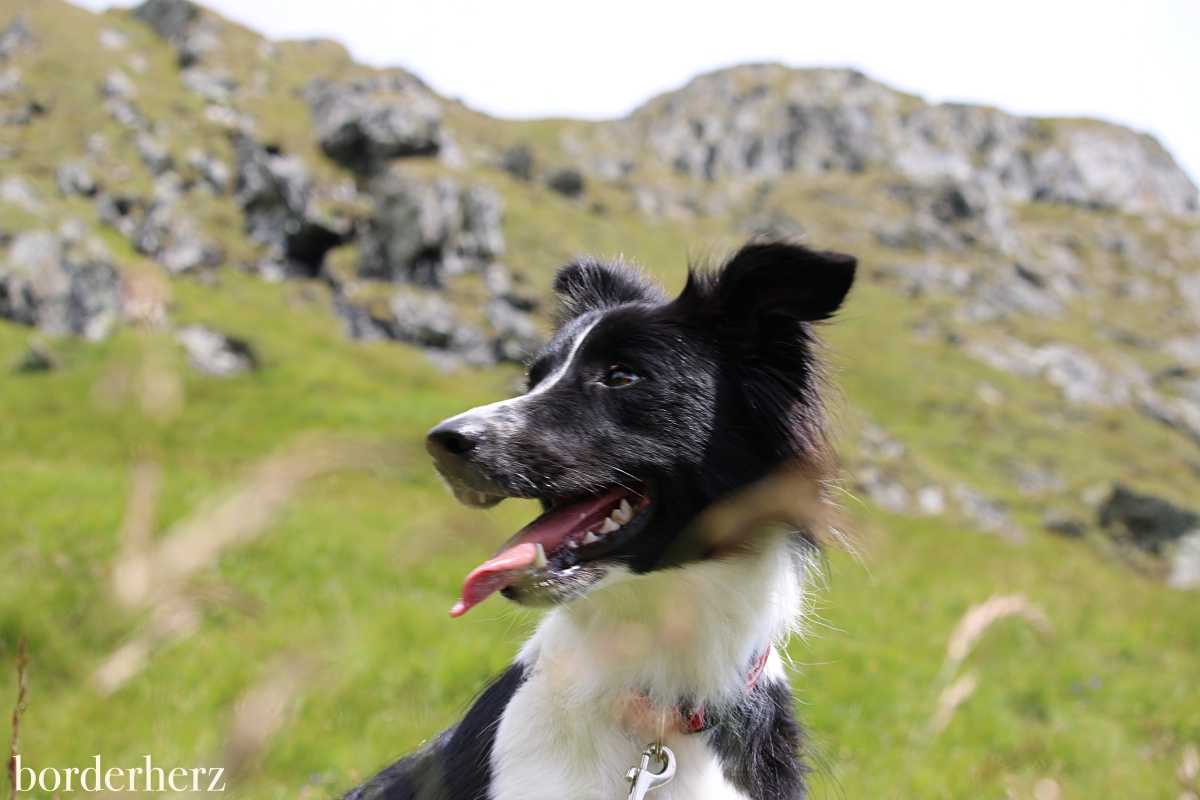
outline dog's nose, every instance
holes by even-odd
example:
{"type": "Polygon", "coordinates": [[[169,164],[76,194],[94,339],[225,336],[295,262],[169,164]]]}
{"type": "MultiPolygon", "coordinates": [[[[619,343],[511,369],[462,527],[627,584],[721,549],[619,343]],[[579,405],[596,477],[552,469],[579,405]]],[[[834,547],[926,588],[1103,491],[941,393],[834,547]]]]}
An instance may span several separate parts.
{"type": "Polygon", "coordinates": [[[428,452],[437,459],[463,457],[478,445],[481,437],[482,429],[477,425],[471,425],[464,420],[452,420],[446,421],[431,429],[427,435],[426,446],[428,452]]]}

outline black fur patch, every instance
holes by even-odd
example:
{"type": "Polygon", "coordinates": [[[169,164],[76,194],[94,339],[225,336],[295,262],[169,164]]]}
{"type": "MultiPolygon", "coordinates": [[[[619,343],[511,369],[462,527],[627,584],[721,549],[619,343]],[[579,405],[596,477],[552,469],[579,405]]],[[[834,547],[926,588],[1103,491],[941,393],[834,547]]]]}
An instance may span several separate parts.
{"type": "Polygon", "coordinates": [[[384,769],[361,787],[347,794],[343,800],[488,800],[491,781],[491,754],[501,717],[510,700],[526,679],[525,667],[518,662],[512,665],[478,697],[461,722],[439,734],[434,740],[418,751],[384,769]]]}
{"type": "Polygon", "coordinates": [[[708,740],[718,754],[726,779],[754,800],[798,800],[806,794],[805,774],[809,771],[802,763],[800,755],[804,739],[803,731],[794,718],[791,693],[786,683],[765,680],[760,682],[740,706],[720,716],[708,740]]]}
{"type": "Polygon", "coordinates": [[[661,290],[647,282],[633,269],[588,258],[580,257],[560,268],[553,283],[553,290],[558,295],[560,304],[557,317],[559,323],[589,312],[635,302],[661,302],[664,298],[661,290]]]}

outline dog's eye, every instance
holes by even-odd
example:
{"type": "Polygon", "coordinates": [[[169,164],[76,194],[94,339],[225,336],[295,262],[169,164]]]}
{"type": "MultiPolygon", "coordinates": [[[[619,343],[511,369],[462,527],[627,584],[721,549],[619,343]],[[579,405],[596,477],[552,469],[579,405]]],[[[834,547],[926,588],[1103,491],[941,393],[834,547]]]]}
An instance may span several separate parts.
{"type": "Polygon", "coordinates": [[[603,385],[612,388],[616,388],[628,386],[642,379],[639,376],[630,370],[619,365],[614,365],[609,367],[602,381],[603,385]]]}

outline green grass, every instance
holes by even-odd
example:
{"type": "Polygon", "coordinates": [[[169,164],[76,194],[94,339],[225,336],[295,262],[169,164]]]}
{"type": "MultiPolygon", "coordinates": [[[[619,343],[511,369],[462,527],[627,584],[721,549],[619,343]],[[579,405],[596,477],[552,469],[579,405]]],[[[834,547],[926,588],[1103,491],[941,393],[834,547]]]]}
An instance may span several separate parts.
{"type": "MultiPolygon", "coordinates": [[[[344,788],[450,722],[478,688],[513,656],[534,619],[495,600],[460,621],[446,616],[462,576],[521,522],[522,508],[474,514],[456,506],[432,476],[419,447],[423,430],[446,415],[506,393],[516,374],[510,369],[441,375],[413,349],[343,341],[324,295],[223,270],[215,287],[177,281],[177,320],[215,322],[254,341],[266,363],[263,371],[224,382],[184,374],[186,404],[177,418],[162,426],[147,421],[135,405],[97,404],[97,385],[113,372],[135,370],[147,335],[125,330],[106,343],[51,342],[64,367],[56,372],[5,377],[0,399],[0,485],[8,486],[0,522],[8,565],[0,575],[0,657],[11,662],[18,635],[29,636],[31,693],[21,750],[39,764],[80,764],[98,753],[116,765],[153,753],[156,763],[201,764],[218,757],[237,699],[284,663],[303,663],[307,680],[255,775],[240,788],[247,797],[293,797],[318,774],[321,792],[344,788]],[[342,474],[316,480],[261,540],[227,554],[208,578],[253,599],[253,614],[216,602],[195,635],[162,649],[129,685],[105,699],[89,683],[100,661],[145,624],[113,601],[110,577],[134,456],[158,457],[166,475],[158,523],[165,529],[240,477],[244,467],[314,429],[352,433],[391,440],[404,456],[402,469],[385,475],[342,474]]],[[[949,520],[918,521],[884,515],[850,501],[849,509],[864,563],[833,553],[819,619],[807,641],[793,641],[794,685],[818,755],[817,796],[990,797],[1053,776],[1069,798],[1113,791],[1145,797],[1170,792],[1182,744],[1200,738],[1200,698],[1192,685],[1200,652],[1200,612],[1193,598],[1150,582],[1093,548],[1038,533],[1025,546],[1007,544],[949,520]],[[1045,607],[1055,631],[1046,641],[1016,620],[998,623],[968,662],[981,673],[980,688],[933,741],[914,739],[934,709],[930,693],[950,632],[968,605],[1013,591],[1045,607]]],[[[1004,465],[1010,456],[1051,456],[1082,483],[1107,475],[1132,451],[1155,473],[1169,474],[1174,442],[1157,426],[1138,431],[1157,445],[1141,451],[1121,430],[1097,439],[1097,426],[1081,423],[1050,440],[1037,426],[1037,403],[1055,403],[1041,388],[992,374],[949,347],[914,351],[899,338],[906,321],[881,289],[863,284],[844,321],[830,331],[843,357],[847,421],[868,412],[905,441],[923,466],[1005,495],[1004,465]],[[992,413],[970,406],[973,378],[984,375],[1015,399],[992,413]],[[904,380],[913,368],[941,376],[937,383],[904,380]]],[[[12,363],[24,349],[28,330],[0,324],[0,363],[12,363]]],[[[13,696],[11,670],[0,674],[0,698],[13,696]]]]}
{"type": "MultiPolygon", "coordinates": [[[[435,479],[421,445],[425,430],[451,413],[510,394],[520,375],[515,367],[442,374],[410,347],[345,341],[321,283],[266,284],[231,266],[254,255],[226,198],[194,210],[229,255],[212,285],[186,278],[170,282],[175,323],[205,322],[252,341],[263,369],[226,381],[193,375],[167,334],[120,329],[105,343],[42,339],[0,320],[0,710],[16,695],[11,665],[20,636],[28,638],[30,695],[20,741],[27,764],[83,767],[98,752],[107,764],[131,766],[150,753],[157,764],[193,766],[219,762],[240,699],[282,675],[300,680],[278,730],[236,791],[247,798],[320,797],[347,787],[453,721],[483,683],[510,661],[537,618],[494,599],[459,621],[447,616],[463,576],[532,513],[527,504],[474,513],[457,506],[435,479]],[[196,631],[159,649],[126,687],[103,697],[91,680],[104,659],[150,624],[115,599],[112,577],[134,464],[148,458],[163,468],[156,529],[164,532],[243,480],[249,466],[317,431],[386,442],[397,465],[387,470],[326,475],[305,486],[261,537],[229,552],[195,580],[204,614],[196,631]],[[184,405],[166,418],[151,418],[138,406],[139,381],[149,357],[182,382],[184,405]],[[54,350],[61,368],[33,375],[9,372],[32,339],[54,350]]],[[[827,329],[837,367],[839,447],[853,477],[858,426],[870,418],[907,446],[898,476],[909,486],[968,484],[1003,502],[1031,535],[1023,545],[979,533],[954,514],[931,520],[891,516],[856,498],[844,501],[862,560],[832,552],[810,636],[789,645],[799,713],[812,732],[816,797],[1031,797],[1036,781],[1053,777],[1065,797],[1178,795],[1175,770],[1185,743],[1200,741],[1200,604],[1140,574],[1095,541],[1063,541],[1039,530],[1040,512],[1049,507],[1091,520],[1080,492],[1116,479],[1194,507],[1200,495],[1196,444],[1130,410],[1068,408],[1054,387],[993,371],[944,340],[917,343],[910,329],[932,315],[966,339],[1004,332],[1036,344],[1054,339],[1096,346],[1096,313],[1109,325],[1130,327],[1129,302],[1101,291],[1053,321],[1023,317],[985,327],[956,322],[947,298],[904,298],[871,276],[877,266],[930,259],[930,254],[882,249],[863,221],[897,212],[884,175],[795,176],[766,189],[753,208],[718,216],[646,220],[624,188],[593,180],[577,201],[479,164],[457,171],[423,161],[408,168],[493,185],[505,195],[506,263],[543,302],[553,269],[574,253],[626,254],[674,289],[681,285],[688,257],[736,245],[750,213],[781,211],[802,222],[816,245],[860,254],[862,276],[840,321],[827,329]],[[1045,639],[1016,619],[998,622],[967,661],[981,683],[939,736],[921,736],[935,705],[934,684],[950,633],[965,610],[992,595],[1018,592],[1045,609],[1054,633],[1045,639]],[[1067,488],[1046,497],[1021,497],[1011,479],[1015,462],[1044,466],[1064,478],[1067,488]],[[1005,402],[990,406],[976,395],[981,381],[1000,391],[1005,402]]],[[[53,219],[93,213],[82,200],[53,200],[53,168],[81,152],[84,129],[109,133],[115,162],[137,163],[132,143],[95,103],[95,83],[136,49],[158,73],[176,68],[168,48],[119,10],[98,18],[41,0],[25,4],[40,45],[38,60],[21,62],[28,93],[55,87],[54,117],[0,133],[21,155],[0,172],[26,174],[47,197],[53,219]],[[100,25],[116,26],[132,38],[130,52],[104,52],[95,42],[100,25]]],[[[1196,227],[1179,222],[1155,232],[1133,217],[1030,206],[1012,213],[1031,242],[1074,236],[1090,271],[1155,280],[1165,296],[1136,310],[1169,331],[1186,330],[1168,281],[1145,265],[1164,261],[1196,227]],[[1094,227],[1133,231],[1143,243],[1145,264],[1099,249],[1094,227]]],[[[222,66],[245,83],[256,69],[268,71],[272,92],[255,103],[262,137],[306,158],[322,181],[348,177],[318,155],[298,90],[315,74],[352,75],[361,70],[333,43],[280,45],[278,59],[262,59],[253,33],[232,27],[222,66]]],[[[590,123],[496,121],[451,104],[446,118],[467,151],[497,153],[524,141],[546,169],[569,164],[563,136],[587,138],[590,123]]],[[[198,144],[230,157],[224,132],[183,124],[203,106],[171,83],[135,77],[147,115],[170,120],[172,155],[198,144]]],[[[110,231],[105,237],[124,273],[157,270],[110,231]]],[[[1166,366],[1159,353],[1104,346],[1155,371],[1166,366]]],[[[0,220],[9,231],[36,224],[6,206],[0,220]]],[[[126,186],[144,192],[151,180],[138,168],[126,186]]],[[[457,303],[470,303],[480,288],[464,280],[457,303]]],[[[663,173],[663,185],[680,191],[683,178],[663,173]]],[[[738,187],[688,187],[700,196],[738,187]]],[[[944,259],[971,265],[975,253],[944,259]]],[[[1194,253],[1179,268],[1200,268],[1194,253]]]]}

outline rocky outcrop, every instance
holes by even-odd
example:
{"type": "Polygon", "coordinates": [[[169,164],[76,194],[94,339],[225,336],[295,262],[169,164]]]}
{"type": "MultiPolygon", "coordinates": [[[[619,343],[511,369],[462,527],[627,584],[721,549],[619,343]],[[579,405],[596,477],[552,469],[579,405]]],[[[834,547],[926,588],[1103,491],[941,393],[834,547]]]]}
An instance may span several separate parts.
{"type": "Polygon", "coordinates": [[[203,234],[197,222],[183,207],[183,187],[179,178],[173,171],[166,171],[157,178],[153,195],[149,199],[133,196],[115,196],[105,192],[97,193],[95,201],[97,215],[101,222],[112,226],[129,239],[138,251],[152,258],[171,273],[179,274],[204,266],[214,266],[220,263],[222,256],[221,249],[203,234]]]}
{"type": "Polygon", "coordinates": [[[221,47],[220,22],[214,16],[187,0],[148,0],[132,10],[132,15],[148,25],[161,37],[176,48],[181,66],[188,67],[199,61],[206,54],[221,47]]]}
{"type": "MultiPolygon", "coordinates": [[[[482,319],[472,322],[464,320],[463,309],[456,309],[441,291],[409,285],[391,288],[385,296],[379,296],[380,285],[371,282],[356,282],[335,287],[334,305],[348,336],[356,339],[371,340],[390,339],[421,347],[442,369],[452,369],[462,364],[484,366],[506,361],[522,363],[541,346],[542,341],[525,309],[519,307],[506,297],[493,295],[482,309],[482,319]]],[[[503,270],[502,265],[494,264],[493,269],[503,270]]]]}
{"type": "Polygon", "coordinates": [[[727,178],[769,180],[791,173],[855,172],[878,167],[908,177],[918,184],[991,187],[1005,200],[1063,202],[1087,207],[1192,215],[1200,209],[1196,188],[1155,138],[1114,125],[1090,120],[1034,120],[983,107],[959,104],[932,105],[879,84],[850,69],[795,70],[770,64],[737,67],[698,77],[682,89],[653,99],[626,119],[600,126],[590,146],[584,146],[580,159],[586,168],[614,180],[638,168],[637,145],[644,145],[650,159],[672,166],[675,172],[710,182],[727,178]]]}
{"type": "Polygon", "coordinates": [[[50,335],[83,335],[92,339],[104,338],[121,313],[122,296],[121,281],[104,246],[80,224],[70,222],[58,233],[48,230],[37,230],[20,233],[12,242],[6,258],[0,262],[0,316],[19,323],[33,326],[50,335]]]}
{"type": "Polygon", "coordinates": [[[235,198],[244,213],[247,236],[252,240],[269,248],[260,267],[276,274],[313,277],[318,274],[328,251],[344,241],[349,233],[349,223],[330,225],[317,219],[313,208],[314,182],[310,172],[299,158],[271,151],[245,134],[234,133],[233,142],[238,160],[235,198]]]}
{"type": "Polygon", "coordinates": [[[418,78],[401,70],[391,70],[383,74],[343,84],[320,79],[308,87],[305,97],[310,106],[321,148],[331,159],[361,174],[378,171],[391,159],[408,156],[438,154],[442,141],[441,108],[435,97],[418,78]]]}
{"type": "Polygon", "coordinates": [[[443,285],[447,277],[474,269],[481,269],[505,251],[501,225],[502,201],[496,190],[477,184],[463,189],[452,178],[418,179],[396,164],[369,183],[369,192],[374,201],[374,211],[360,238],[361,255],[360,276],[437,288],[443,285]]]}

